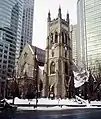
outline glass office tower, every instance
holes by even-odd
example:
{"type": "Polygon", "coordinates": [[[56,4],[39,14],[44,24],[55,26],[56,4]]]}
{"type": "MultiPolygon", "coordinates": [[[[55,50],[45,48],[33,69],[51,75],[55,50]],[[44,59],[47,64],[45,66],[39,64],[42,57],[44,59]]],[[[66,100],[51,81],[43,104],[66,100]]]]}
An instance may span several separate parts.
{"type": "Polygon", "coordinates": [[[78,33],[78,37],[80,40],[80,46],[81,58],[81,62],[82,60],[83,64],[85,64],[87,68],[91,68],[92,70],[99,69],[101,64],[101,0],[78,0],[77,7],[77,12],[78,16],[77,16],[79,35],[78,33]]]}
{"type": "Polygon", "coordinates": [[[72,57],[75,63],[77,64],[77,24],[73,25],[71,25],[72,29],[72,57]]]}
{"type": "Polygon", "coordinates": [[[22,20],[23,0],[0,0],[0,78],[2,79],[6,79],[6,77],[11,77],[12,73],[12,68],[13,70],[17,61],[17,59],[19,56],[20,49],[21,35],[22,20]]]}
{"type": "Polygon", "coordinates": [[[31,45],[32,45],[32,41],[33,29],[33,23],[34,9],[34,0],[24,0],[23,13],[22,25],[21,40],[21,44],[20,51],[21,53],[24,47],[27,43],[31,45]]]}

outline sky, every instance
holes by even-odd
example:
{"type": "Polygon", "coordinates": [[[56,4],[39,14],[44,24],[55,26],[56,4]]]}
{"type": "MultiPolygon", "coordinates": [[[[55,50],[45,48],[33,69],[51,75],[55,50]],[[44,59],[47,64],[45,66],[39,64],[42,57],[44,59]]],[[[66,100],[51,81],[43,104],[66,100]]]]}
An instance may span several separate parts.
{"type": "Polygon", "coordinates": [[[59,4],[61,6],[62,18],[66,19],[64,18],[66,18],[66,13],[69,12],[70,16],[70,23],[72,24],[76,24],[77,20],[77,9],[76,11],[77,4],[77,0],[35,0],[34,9],[34,16],[33,31],[33,41],[32,43],[33,45],[43,49],[45,49],[46,44],[47,32],[47,20],[48,12],[50,9],[51,15],[51,19],[53,19],[57,17],[58,13],[59,4]]]}

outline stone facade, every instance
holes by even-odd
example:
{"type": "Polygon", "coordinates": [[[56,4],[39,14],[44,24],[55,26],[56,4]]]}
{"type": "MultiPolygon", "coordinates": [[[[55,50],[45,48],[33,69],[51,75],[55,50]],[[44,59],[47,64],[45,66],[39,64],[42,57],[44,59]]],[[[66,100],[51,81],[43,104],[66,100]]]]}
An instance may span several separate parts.
{"type": "Polygon", "coordinates": [[[41,49],[34,46],[32,46],[28,44],[24,47],[24,48],[20,56],[18,63],[18,67],[17,70],[18,68],[17,73],[18,77],[24,76],[24,75],[26,71],[27,76],[31,78],[32,76],[33,78],[33,74],[36,67],[37,69],[37,65],[40,66],[44,66],[45,55],[45,51],[41,49]]]}
{"type": "Polygon", "coordinates": [[[21,94],[23,98],[25,98],[27,93],[30,87],[30,92],[35,92],[36,90],[36,84],[38,87],[38,89],[39,91],[43,89],[41,88],[40,90],[40,85],[42,85],[43,77],[43,69],[42,71],[41,67],[44,66],[45,56],[45,51],[41,49],[34,46],[32,46],[28,44],[24,47],[24,48],[19,59],[17,70],[16,75],[17,73],[17,81],[19,88],[20,94],[21,94]],[[37,80],[37,84],[36,83],[37,80]]]}
{"type": "Polygon", "coordinates": [[[52,95],[58,98],[60,97],[63,98],[67,96],[68,89],[69,77],[70,73],[71,65],[70,66],[72,59],[72,45],[70,37],[69,20],[69,15],[67,12],[67,16],[66,20],[62,19],[61,8],[59,8],[58,13],[58,18],[51,20],[51,16],[50,12],[48,13],[47,26],[47,35],[46,51],[45,58],[44,73],[43,88],[44,86],[43,92],[43,96],[45,97],[52,96],[52,95]]]}

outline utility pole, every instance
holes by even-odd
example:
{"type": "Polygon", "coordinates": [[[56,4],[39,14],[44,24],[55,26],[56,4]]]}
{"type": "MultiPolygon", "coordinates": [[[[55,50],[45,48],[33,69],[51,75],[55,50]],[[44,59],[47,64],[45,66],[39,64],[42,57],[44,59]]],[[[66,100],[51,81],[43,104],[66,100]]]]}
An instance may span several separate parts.
{"type": "Polygon", "coordinates": [[[6,79],[4,82],[4,100],[6,97],[6,79]]]}
{"type": "Polygon", "coordinates": [[[15,87],[16,80],[16,76],[15,72],[16,73],[14,68],[12,73],[13,85],[13,99],[12,103],[14,104],[15,92],[15,87]]]}
{"type": "Polygon", "coordinates": [[[38,76],[37,78],[38,72],[38,64],[37,59],[36,55],[37,57],[36,52],[36,46],[35,48],[35,57],[34,62],[35,62],[34,66],[35,74],[34,73],[35,77],[35,83],[36,87],[35,85],[36,89],[36,106],[37,108],[38,99],[37,101],[38,95],[38,76]]]}
{"type": "Polygon", "coordinates": [[[0,100],[1,98],[1,76],[0,78],[0,100]]]}

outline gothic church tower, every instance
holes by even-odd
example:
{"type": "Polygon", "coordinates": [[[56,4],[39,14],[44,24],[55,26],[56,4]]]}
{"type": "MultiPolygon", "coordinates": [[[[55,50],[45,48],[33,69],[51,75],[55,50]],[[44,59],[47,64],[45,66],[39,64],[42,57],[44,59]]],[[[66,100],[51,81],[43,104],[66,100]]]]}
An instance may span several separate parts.
{"type": "Polygon", "coordinates": [[[51,15],[49,10],[47,22],[47,40],[46,47],[45,62],[44,71],[43,92],[43,96],[47,97],[52,96],[52,94],[57,98],[62,97],[60,98],[65,98],[67,95],[68,89],[65,87],[68,87],[69,75],[69,70],[71,68],[70,63],[71,59],[72,61],[72,55],[71,42],[70,38],[69,21],[69,15],[67,12],[66,19],[67,20],[62,19],[61,9],[59,6],[58,13],[58,17],[55,19],[51,20],[51,15]]]}

